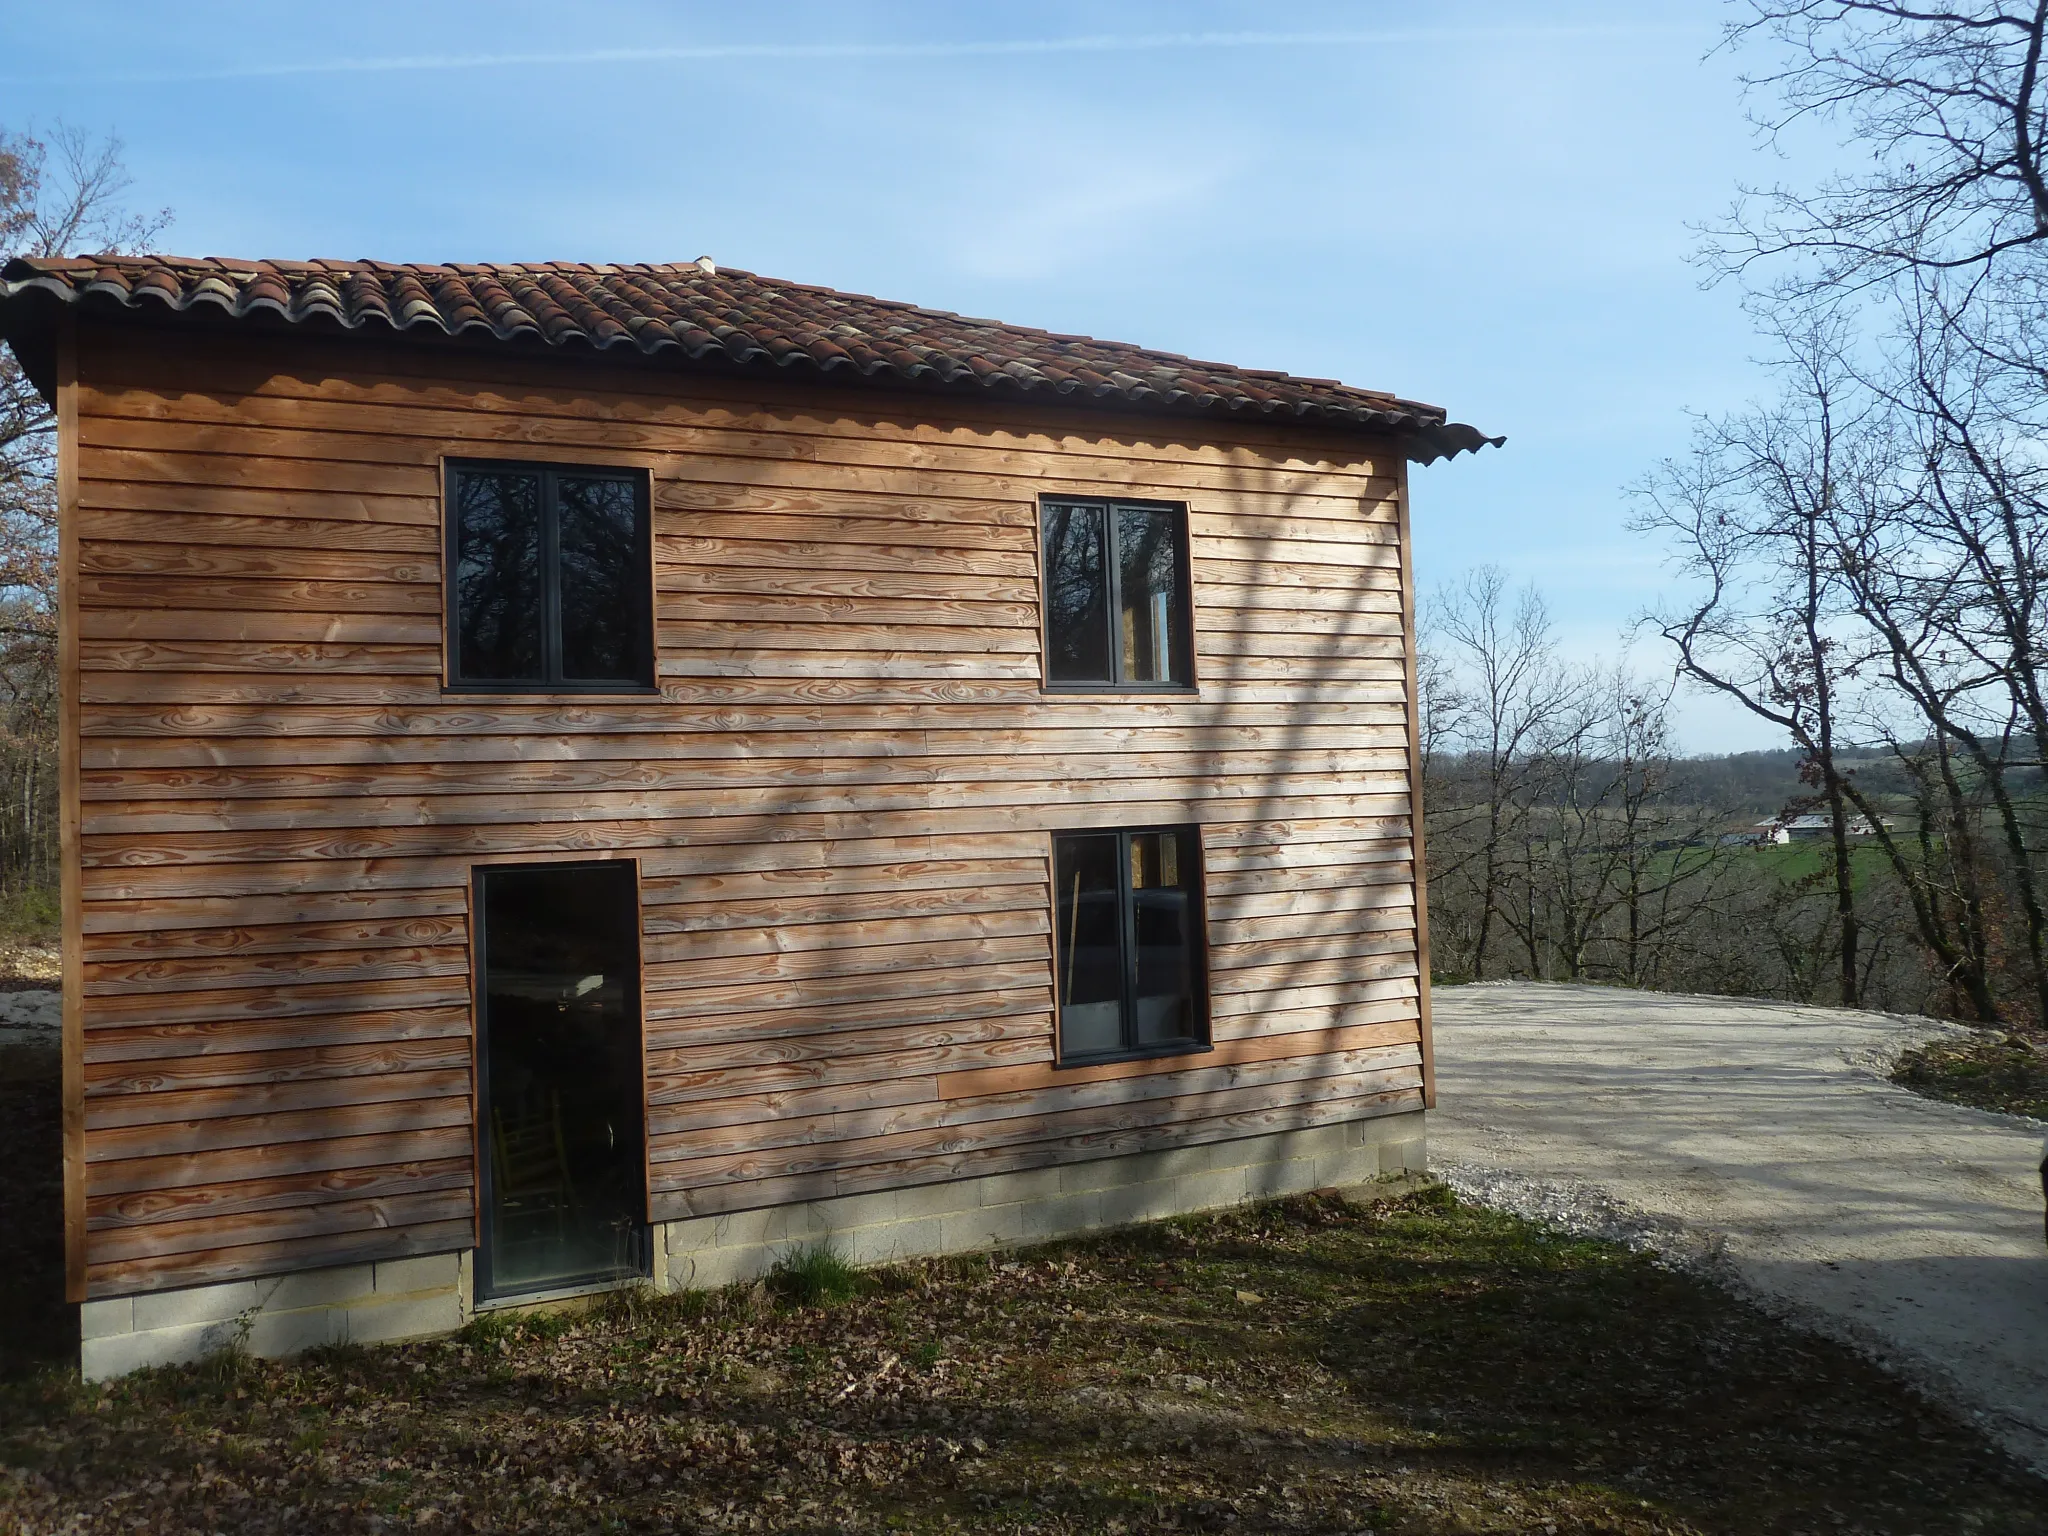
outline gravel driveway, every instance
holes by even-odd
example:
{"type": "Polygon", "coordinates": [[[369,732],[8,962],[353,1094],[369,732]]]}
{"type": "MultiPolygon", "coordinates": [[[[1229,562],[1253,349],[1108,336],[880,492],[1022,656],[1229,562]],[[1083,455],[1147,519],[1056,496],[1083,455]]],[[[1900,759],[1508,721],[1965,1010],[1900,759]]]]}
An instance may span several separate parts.
{"type": "Polygon", "coordinates": [[[1925,1099],[1886,1082],[1883,1068],[1898,1051],[1954,1028],[1877,1014],[1578,986],[1510,983],[1439,989],[1434,1000],[1440,1104],[1430,1123],[1431,1158],[1454,1184],[1496,1203],[1727,1267],[1767,1305],[1857,1344],[1975,1415],[1989,1432],[2039,1469],[2048,1470],[2048,1262],[2038,1170],[2047,1126],[1925,1099]]]}

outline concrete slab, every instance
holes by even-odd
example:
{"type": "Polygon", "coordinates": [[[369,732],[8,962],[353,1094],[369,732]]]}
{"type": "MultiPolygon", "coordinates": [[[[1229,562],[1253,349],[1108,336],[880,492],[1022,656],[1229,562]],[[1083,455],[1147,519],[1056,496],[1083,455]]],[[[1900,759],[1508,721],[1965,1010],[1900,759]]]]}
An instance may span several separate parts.
{"type": "Polygon", "coordinates": [[[1968,1411],[2019,1456],[2048,1470],[2048,1261],[2038,1169],[2048,1125],[1931,1101],[1889,1084],[1883,1072],[1900,1050],[1958,1030],[1954,1026],[1877,1014],[1569,985],[1490,984],[1438,990],[1434,1010],[1440,1103],[1430,1119],[1431,1154],[1440,1171],[1481,1170],[1604,1195],[1715,1259],[1766,1303],[1860,1347],[1968,1411]]]}

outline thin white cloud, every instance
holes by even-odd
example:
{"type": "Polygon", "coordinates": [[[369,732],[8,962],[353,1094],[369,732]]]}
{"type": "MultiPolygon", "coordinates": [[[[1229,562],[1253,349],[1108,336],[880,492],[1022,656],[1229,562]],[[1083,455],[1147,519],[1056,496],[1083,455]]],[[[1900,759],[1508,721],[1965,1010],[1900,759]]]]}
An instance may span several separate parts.
{"type": "Polygon", "coordinates": [[[298,76],[470,71],[527,67],[562,67],[760,60],[766,61],[903,60],[1248,48],[1336,47],[1702,34],[1699,26],[1563,26],[1427,28],[1300,32],[1191,32],[934,42],[720,43],[514,53],[420,54],[271,61],[165,71],[92,73],[58,77],[0,75],[3,83],[136,84],[250,80],[298,76]]]}
{"type": "Polygon", "coordinates": [[[977,277],[1009,282],[1042,279],[1053,272],[1102,260],[1106,253],[1133,245],[1157,220],[1200,207],[1241,168],[1239,158],[1228,153],[1207,159],[1199,168],[1098,152],[1093,156],[1061,153],[1040,164],[1012,162],[986,178],[986,191],[972,197],[978,209],[949,223],[947,245],[961,269],[977,277]]]}

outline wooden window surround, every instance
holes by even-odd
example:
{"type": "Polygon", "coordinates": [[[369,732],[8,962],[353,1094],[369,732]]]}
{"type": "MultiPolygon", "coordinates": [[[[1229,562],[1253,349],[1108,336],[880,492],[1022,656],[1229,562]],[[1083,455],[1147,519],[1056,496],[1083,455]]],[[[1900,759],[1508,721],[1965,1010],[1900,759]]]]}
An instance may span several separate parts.
{"type": "Polygon", "coordinates": [[[492,461],[451,461],[446,465],[445,570],[448,687],[459,691],[633,693],[655,691],[652,597],[652,543],[648,475],[632,469],[492,461]]]}
{"type": "Polygon", "coordinates": [[[1186,693],[1195,691],[1187,508],[1183,504],[1047,496],[1040,501],[1044,680],[1048,691],[1186,693]]]}
{"type": "Polygon", "coordinates": [[[1207,973],[1200,828],[1175,826],[1065,832],[1053,834],[1056,991],[1060,1066],[1090,1064],[1201,1051],[1208,1049],[1207,973]]]}

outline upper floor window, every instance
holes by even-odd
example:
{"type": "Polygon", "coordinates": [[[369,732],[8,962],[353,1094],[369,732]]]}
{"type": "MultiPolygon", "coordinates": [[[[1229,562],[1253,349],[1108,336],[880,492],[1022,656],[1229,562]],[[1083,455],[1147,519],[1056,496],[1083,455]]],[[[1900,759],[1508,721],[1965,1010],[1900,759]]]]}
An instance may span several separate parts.
{"type": "Polygon", "coordinates": [[[613,691],[654,687],[651,556],[647,479],[641,473],[590,468],[501,463],[458,463],[448,466],[447,542],[449,663],[451,685],[476,688],[613,691]]]}
{"type": "Polygon", "coordinates": [[[1047,683],[1052,686],[1133,689],[1189,688],[1193,683],[1186,507],[1153,503],[1050,499],[1041,502],[1047,683]]]}

